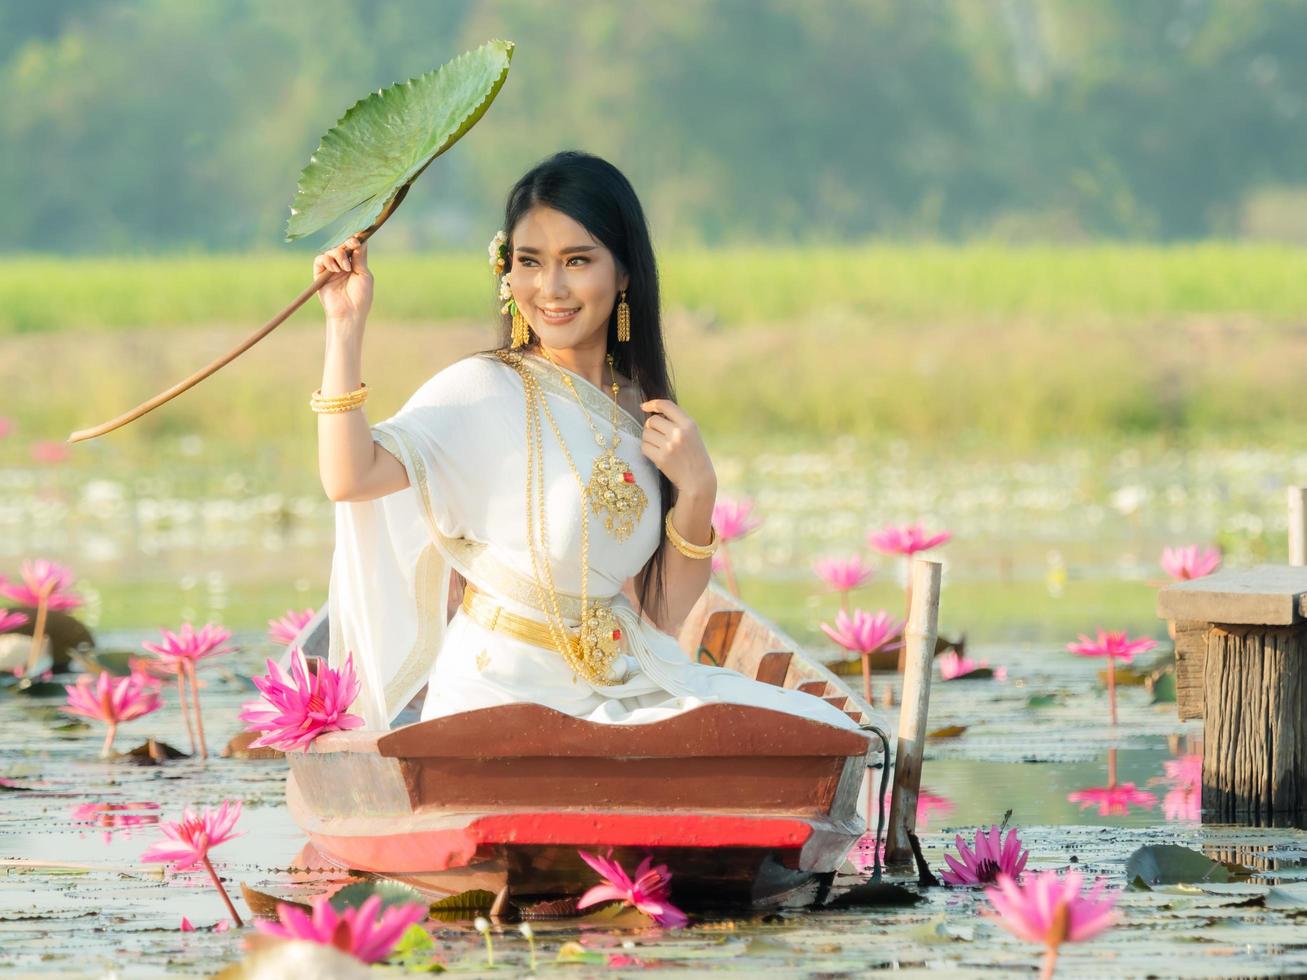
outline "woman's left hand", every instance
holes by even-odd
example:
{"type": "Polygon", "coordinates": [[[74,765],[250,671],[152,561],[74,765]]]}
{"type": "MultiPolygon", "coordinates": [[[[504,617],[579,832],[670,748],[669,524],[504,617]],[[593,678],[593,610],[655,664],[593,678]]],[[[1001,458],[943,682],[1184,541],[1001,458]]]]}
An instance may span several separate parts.
{"type": "Polygon", "coordinates": [[[681,494],[711,497],[716,494],[716,475],[695,421],[677,405],[669,399],[652,399],[641,404],[642,410],[652,414],[645,420],[641,450],[673,484],[681,494]]]}

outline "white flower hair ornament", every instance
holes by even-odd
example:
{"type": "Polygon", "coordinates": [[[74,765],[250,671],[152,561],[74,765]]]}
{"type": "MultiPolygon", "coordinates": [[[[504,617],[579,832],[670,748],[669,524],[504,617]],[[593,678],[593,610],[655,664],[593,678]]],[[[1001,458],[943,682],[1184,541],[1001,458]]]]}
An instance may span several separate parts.
{"type": "Polygon", "coordinates": [[[501,314],[517,315],[517,308],[512,296],[508,274],[504,272],[509,253],[507,235],[501,230],[496,232],[488,247],[489,263],[493,273],[500,278],[498,298],[505,301],[500,310],[501,314]]]}

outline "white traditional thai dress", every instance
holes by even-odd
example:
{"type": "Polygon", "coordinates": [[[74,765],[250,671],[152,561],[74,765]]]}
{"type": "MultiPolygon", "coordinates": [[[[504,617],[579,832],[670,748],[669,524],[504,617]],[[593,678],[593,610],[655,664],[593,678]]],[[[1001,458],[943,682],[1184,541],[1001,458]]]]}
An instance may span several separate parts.
{"type": "MultiPolygon", "coordinates": [[[[623,638],[609,686],[597,685],[576,674],[555,649],[536,646],[474,621],[461,608],[446,622],[450,571],[457,571],[479,590],[518,615],[545,621],[528,551],[525,392],[521,376],[494,355],[478,354],[454,363],[424,384],[398,413],[373,428],[374,439],[404,464],[411,486],[373,501],[336,504],[336,542],[329,593],[330,663],[338,667],[351,650],[364,688],[356,707],[370,728],[385,728],[426,685],[423,720],[511,702],[534,702],[591,721],[630,724],[654,722],[708,702],[740,703],[777,709],[843,727],[857,727],[849,716],[821,698],[759,682],[731,670],[691,662],[674,638],[641,618],[620,591],[644,566],[660,542],[661,526],[658,471],[641,450],[642,422],[620,410],[618,455],[629,464],[649,503],[628,539],[619,542],[581,502],[579,487],[546,420],[542,421],[549,558],[564,617],[574,627],[579,619],[581,519],[590,520],[588,595],[610,602],[623,638]]],[[[600,449],[577,402],[553,364],[529,354],[522,362],[535,375],[581,476],[587,480],[600,449]]],[[[572,383],[605,437],[611,436],[612,396],[570,371],[572,383]]]]}

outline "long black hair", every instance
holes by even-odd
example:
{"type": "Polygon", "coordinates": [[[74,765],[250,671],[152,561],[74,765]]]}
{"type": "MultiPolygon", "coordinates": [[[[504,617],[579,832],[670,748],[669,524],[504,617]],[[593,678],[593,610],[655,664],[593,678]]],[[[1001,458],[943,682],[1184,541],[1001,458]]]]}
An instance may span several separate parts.
{"type": "MultiPolygon", "coordinates": [[[[642,206],[629,181],[614,165],[596,156],[580,151],[562,151],[535,165],[517,181],[508,195],[502,227],[510,240],[505,272],[512,268],[512,229],[533,206],[544,205],[571,217],[614,254],[619,271],[630,275],[626,297],[630,313],[630,341],[617,342],[616,302],[607,324],[607,350],[613,355],[615,368],[635,383],[646,400],[658,398],[676,400],[662,337],[658,273],[652,244],[642,206]]],[[[646,565],[639,600],[642,610],[659,620],[665,610],[665,518],[672,505],[673,488],[667,477],[659,472],[660,498],[659,545],[646,565]]],[[[502,314],[501,350],[510,348],[511,316],[502,314]]]]}

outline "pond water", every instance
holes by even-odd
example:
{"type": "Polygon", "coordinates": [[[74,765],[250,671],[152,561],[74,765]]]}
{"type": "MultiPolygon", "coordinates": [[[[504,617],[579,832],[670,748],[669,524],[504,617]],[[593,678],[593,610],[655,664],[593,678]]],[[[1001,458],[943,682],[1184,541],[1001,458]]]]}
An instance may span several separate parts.
{"type": "MultiPolygon", "coordinates": [[[[971,652],[1007,671],[1005,680],[935,681],[930,726],[965,729],[930,741],[924,771],[923,841],[926,859],[938,873],[954,833],[1001,821],[1006,810],[1031,851],[1031,869],[1078,868],[1123,888],[1127,856],[1144,844],[1176,843],[1245,865],[1252,873],[1233,882],[1123,892],[1120,925],[1089,943],[1063,947],[1059,976],[1265,976],[1307,972],[1307,832],[1199,825],[1192,793],[1166,779],[1164,763],[1199,751],[1200,725],[1177,722],[1174,704],[1153,704],[1142,687],[1121,687],[1120,725],[1110,729],[1094,663],[1051,648],[1007,646],[971,652]],[[1118,814],[1093,790],[1135,787],[1118,814]],[[1086,809],[1067,797],[1088,792],[1086,809]]],[[[204,874],[172,874],[139,862],[140,854],[158,835],[155,820],[177,818],[183,805],[215,805],[224,799],[242,799],[241,836],[213,850],[213,860],[243,915],[239,884],[284,898],[313,894],[334,878],[293,869],[303,840],[283,806],[285,761],[176,760],[157,767],[98,761],[101,730],[67,725],[56,709],[62,699],[3,692],[0,706],[0,968],[19,973],[79,976],[208,975],[241,956],[242,930],[212,931],[226,913],[204,874]],[[85,804],[118,804],[115,826],[81,823],[85,804]],[[200,928],[180,933],[183,914],[200,928]]],[[[986,902],[976,891],[929,887],[913,907],[735,913],[699,917],[686,930],[614,929],[554,921],[537,928],[540,971],[587,975],[693,975],[720,970],[781,976],[858,976],[890,968],[906,975],[1030,974],[1039,964],[1039,951],[1016,940],[979,913],[986,902]],[[642,966],[558,964],[562,944],[578,940],[591,952],[632,957],[642,966]]],[[[246,677],[272,649],[251,635],[240,650],[209,671],[203,698],[210,746],[221,746],[238,730],[237,706],[252,695],[246,677]]],[[[484,946],[469,922],[430,923],[438,958],[451,972],[520,975],[527,971],[527,944],[510,925],[495,939],[496,970],[486,969],[484,946]]],[[[117,745],[123,750],[151,735],[183,748],[187,738],[167,687],[164,710],[121,727],[117,745]]],[[[107,645],[134,645],[140,632],[104,636],[107,645]]],[[[897,686],[889,674],[875,679],[878,693],[897,686]]],[[[841,875],[837,889],[857,880],[841,875]]]]}

